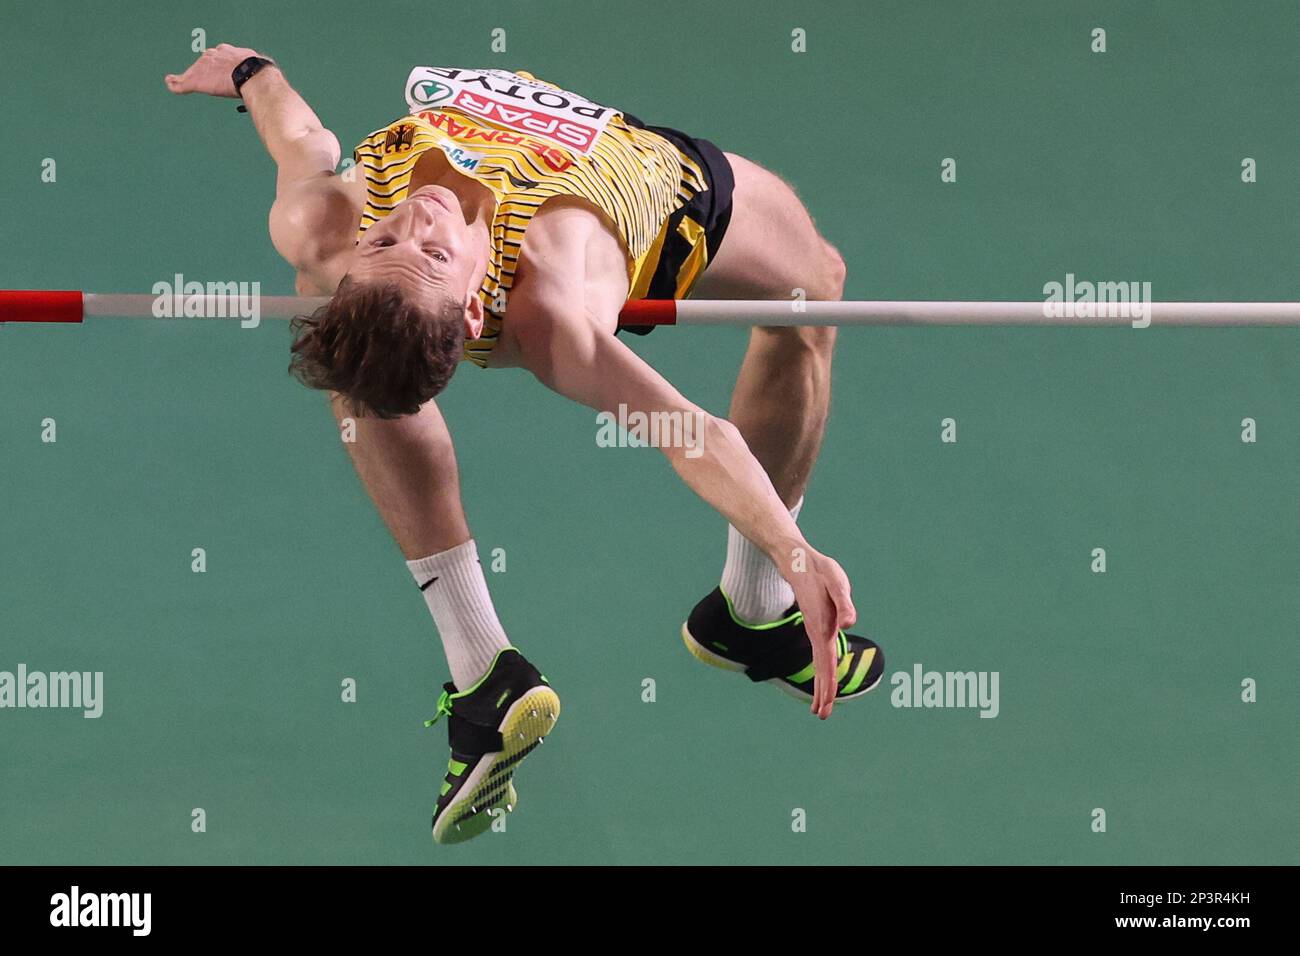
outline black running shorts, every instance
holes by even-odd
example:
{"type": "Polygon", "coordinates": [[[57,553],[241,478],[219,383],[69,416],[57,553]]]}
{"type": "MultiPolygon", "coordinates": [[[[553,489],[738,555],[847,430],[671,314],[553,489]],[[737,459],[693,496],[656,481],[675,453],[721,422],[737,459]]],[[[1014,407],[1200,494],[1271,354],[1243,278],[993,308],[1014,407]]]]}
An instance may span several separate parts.
{"type": "MultiPolygon", "coordinates": [[[[668,220],[666,240],[646,294],[645,299],[674,299],[681,283],[681,271],[692,251],[692,245],[679,233],[678,226],[684,217],[689,217],[704,228],[707,261],[711,262],[719,249],[731,217],[734,176],[730,164],[720,149],[709,140],[693,137],[673,128],[645,124],[635,117],[625,113],[622,118],[630,126],[642,128],[666,138],[697,163],[703,171],[708,188],[696,194],[690,202],[672,212],[668,220]]],[[[647,334],[658,326],[625,326],[622,330],[642,335],[647,334]]]]}

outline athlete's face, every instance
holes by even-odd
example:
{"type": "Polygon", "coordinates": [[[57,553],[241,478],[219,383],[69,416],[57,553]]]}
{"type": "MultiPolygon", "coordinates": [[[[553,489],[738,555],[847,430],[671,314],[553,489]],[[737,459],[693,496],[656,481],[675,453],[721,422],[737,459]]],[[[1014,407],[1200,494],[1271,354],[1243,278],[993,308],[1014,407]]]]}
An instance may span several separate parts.
{"type": "Polygon", "coordinates": [[[387,216],[369,228],[363,235],[348,273],[349,277],[360,282],[396,282],[409,294],[432,304],[451,296],[466,300],[473,313],[478,303],[478,288],[482,278],[483,260],[456,194],[445,187],[430,184],[414,191],[387,216]]]}

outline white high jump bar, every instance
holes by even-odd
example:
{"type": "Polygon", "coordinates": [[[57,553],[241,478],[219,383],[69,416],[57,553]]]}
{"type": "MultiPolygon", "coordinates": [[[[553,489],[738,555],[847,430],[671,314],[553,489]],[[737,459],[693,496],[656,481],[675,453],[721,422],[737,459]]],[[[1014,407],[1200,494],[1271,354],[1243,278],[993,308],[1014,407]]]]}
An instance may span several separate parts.
{"type": "MultiPolygon", "coordinates": [[[[828,326],[1118,326],[1151,324],[1165,326],[1300,326],[1300,302],[1235,302],[1053,303],[1058,314],[1051,314],[1042,301],[892,301],[688,300],[640,300],[627,303],[619,317],[619,325],[828,326]],[[1089,306],[1102,315],[1074,314],[1089,306]]],[[[167,296],[140,294],[99,294],[76,291],[34,291],[0,290],[0,322],[79,323],[86,318],[241,319],[254,301],[259,319],[286,319],[310,313],[330,300],[326,297],[255,296],[251,299],[237,294],[187,294],[167,296]]]]}

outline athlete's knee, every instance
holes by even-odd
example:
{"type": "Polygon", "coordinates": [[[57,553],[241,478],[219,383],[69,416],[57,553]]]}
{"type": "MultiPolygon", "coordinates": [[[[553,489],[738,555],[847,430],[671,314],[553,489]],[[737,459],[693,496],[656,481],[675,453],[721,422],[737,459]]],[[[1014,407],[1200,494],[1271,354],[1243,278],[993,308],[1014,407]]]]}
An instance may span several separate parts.
{"type": "Polygon", "coordinates": [[[810,262],[803,278],[802,292],[807,299],[813,301],[837,301],[842,299],[846,280],[846,265],[838,250],[825,240],[821,240],[821,246],[815,255],[810,257],[810,262]]]}
{"type": "Polygon", "coordinates": [[[824,247],[823,266],[823,299],[829,301],[837,301],[843,298],[847,272],[847,266],[840,252],[831,244],[823,240],[824,247]]]}

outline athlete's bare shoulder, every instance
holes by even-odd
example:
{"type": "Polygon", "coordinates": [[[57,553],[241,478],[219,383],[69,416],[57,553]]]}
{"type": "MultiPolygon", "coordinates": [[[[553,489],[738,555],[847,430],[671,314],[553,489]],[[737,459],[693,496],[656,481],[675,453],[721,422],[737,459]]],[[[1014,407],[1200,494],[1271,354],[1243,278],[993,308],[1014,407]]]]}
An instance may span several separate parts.
{"type": "Polygon", "coordinates": [[[299,273],[297,287],[301,294],[332,294],[344,274],[353,252],[356,229],[365,198],[364,180],[359,176],[328,174],[307,178],[294,183],[279,193],[271,209],[269,225],[272,240],[277,250],[299,273]]]}

